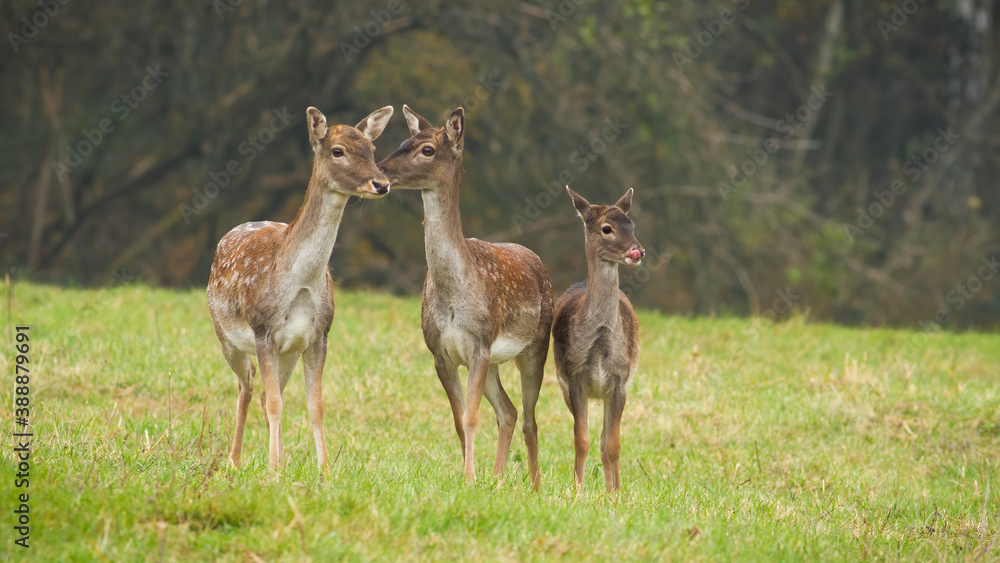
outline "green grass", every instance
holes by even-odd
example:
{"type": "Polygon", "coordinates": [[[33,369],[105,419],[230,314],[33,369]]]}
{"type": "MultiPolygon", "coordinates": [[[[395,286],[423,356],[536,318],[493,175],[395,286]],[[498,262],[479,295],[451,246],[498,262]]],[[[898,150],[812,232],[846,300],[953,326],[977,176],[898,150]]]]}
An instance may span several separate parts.
{"type": "MultiPolygon", "coordinates": [[[[328,475],[318,473],[306,412],[300,365],[285,391],[284,425],[288,464],[277,476],[267,471],[267,432],[256,394],[248,421],[243,469],[226,467],[237,383],[221,356],[202,291],[175,292],[132,286],[91,291],[19,284],[14,287],[13,323],[30,324],[34,433],[31,475],[31,549],[13,546],[13,448],[3,447],[2,561],[27,556],[41,560],[430,560],[614,559],[723,560],[993,559],[1000,557],[1000,337],[980,334],[935,334],[908,348],[903,331],[850,329],[807,323],[801,316],[776,324],[733,319],[686,319],[641,311],[642,354],[623,419],[622,492],[605,493],[598,450],[601,408],[591,403],[592,446],[585,491],[577,498],[572,483],[572,423],[549,363],[539,405],[542,492],[531,494],[518,430],[505,481],[489,477],[497,432],[485,401],[476,452],[477,483],[461,484],[461,455],[446,399],[420,335],[418,300],[367,293],[339,292],[324,380],[327,437],[333,461],[328,475]]],[[[13,404],[13,332],[7,326],[1,359],[0,401],[13,404]]],[[[521,404],[516,370],[509,365],[500,372],[515,404],[521,404]]],[[[4,429],[15,429],[11,412],[4,408],[4,429]]]]}

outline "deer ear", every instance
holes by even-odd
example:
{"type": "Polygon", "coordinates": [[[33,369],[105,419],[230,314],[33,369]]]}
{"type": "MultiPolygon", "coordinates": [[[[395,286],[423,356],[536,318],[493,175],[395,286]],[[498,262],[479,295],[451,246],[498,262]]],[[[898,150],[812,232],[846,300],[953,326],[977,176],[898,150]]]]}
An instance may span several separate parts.
{"type": "Polygon", "coordinates": [[[403,107],[403,111],[411,136],[416,134],[423,130],[431,128],[433,126],[424,118],[417,114],[406,105],[404,103],[403,107]]]}
{"type": "Polygon", "coordinates": [[[313,148],[314,152],[318,152],[322,146],[322,142],[325,138],[328,130],[326,118],[321,111],[314,107],[307,108],[307,125],[310,138],[310,142],[313,148]]]}
{"type": "Polygon", "coordinates": [[[372,141],[378,138],[383,131],[394,112],[393,106],[387,106],[373,112],[355,126],[367,138],[372,141]]]}
{"type": "Polygon", "coordinates": [[[620,208],[626,215],[630,208],[632,200],[633,193],[633,189],[629,188],[625,194],[615,203],[615,206],[620,208]]]}
{"type": "Polygon", "coordinates": [[[571,198],[579,216],[586,221],[586,215],[592,205],[584,198],[575,192],[567,185],[566,189],[571,198]]]}
{"type": "Polygon", "coordinates": [[[464,109],[459,107],[447,118],[445,126],[446,135],[456,152],[462,152],[464,145],[464,109]]]}

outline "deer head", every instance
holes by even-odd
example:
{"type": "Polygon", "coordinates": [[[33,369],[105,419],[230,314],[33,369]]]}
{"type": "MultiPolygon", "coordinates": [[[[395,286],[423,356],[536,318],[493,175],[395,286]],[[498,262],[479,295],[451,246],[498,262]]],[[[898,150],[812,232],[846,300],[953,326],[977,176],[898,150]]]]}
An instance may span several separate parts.
{"type": "Polygon", "coordinates": [[[403,112],[412,137],[403,142],[397,151],[379,163],[379,167],[398,189],[430,190],[439,185],[451,185],[457,173],[461,173],[464,142],[464,108],[457,108],[448,118],[444,126],[435,128],[426,119],[412,111],[408,106],[404,105],[403,112]]]}
{"type": "Polygon", "coordinates": [[[344,194],[377,199],[389,193],[390,182],[384,173],[378,169],[374,159],[375,149],[373,142],[383,131],[394,111],[390,105],[373,112],[355,126],[339,125],[328,127],[326,118],[321,111],[314,107],[307,108],[307,124],[310,140],[314,153],[313,181],[320,186],[344,194]]]}
{"type": "Polygon", "coordinates": [[[585,226],[585,247],[588,261],[596,259],[615,264],[624,264],[630,266],[638,266],[645,252],[634,235],[634,224],[627,214],[630,208],[633,192],[632,187],[612,206],[593,205],[566,185],[566,187],[575,207],[585,226]]]}

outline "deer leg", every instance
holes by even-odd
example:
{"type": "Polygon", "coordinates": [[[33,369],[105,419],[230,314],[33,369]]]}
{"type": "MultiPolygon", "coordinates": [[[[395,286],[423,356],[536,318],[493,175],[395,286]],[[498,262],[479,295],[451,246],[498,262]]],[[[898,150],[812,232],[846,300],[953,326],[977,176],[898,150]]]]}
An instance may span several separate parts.
{"type": "Polygon", "coordinates": [[[601,449],[602,461],[608,492],[621,489],[621,483],[619,466],[621,449],[620,434],[621,421],[626,401],[625,391],[614,390],[604,403],[604,421],[601,442],[601,449]]]}
{"type": "Polygon", "coordinates": [[[442,356],[435,356],[435,368],[439,379],[446,392],[453,415],[454,423],[460,442],[464,459],[466,438],[463,425],[463,418],[465,410],[462,386],[457,367],[449,362],[442,356]]]}
{"type": "Polygon", "coordinates": [[[327,340],[325,336],[315,343],[303,353],[303,364],[307,396],[307,407],[315,445],[319,467],[324,472],[328,471],[327,450],[323,426],[322,382],[323,370],[327,349],[327,340]]]}
{"type": "MultiPolygon", "coordinates": [[[[299,353],[289,353],[287,354],[278,356],[278,368],[277,372],[278,378],[278,396],[283,398],[283,391],[292,373],[300,355],[299,353]]],[[[283,437],[283,433],[278,432],[278,447],[279,463],[284,466],[285,460],[285,451],[283,437]]]]}
{"type": "Polygon", "coordinates": [[[283,406],[280,390],[279,371],[279,360],[273,345],[267,337],[258,337],[256,341],[256,350],[263,388],[262,399],[269,432],[269,469],[274,470],[278,468],[281,455],[280,422],[283,406]]]}
{"type": "MultiPolygon", "coordinates": [[[[283,398],[283,392],[292,374],[300,356],[300,353],[291,353],[279,357],[278,369],[279,389],[279,393],[283,398]]],[[[285,461],[285,450],[283,437],[283,433],[279,433],[279,463],[284,465],[285,461]]]]}
{"type": "Polygon", "coordinates": [[[464,452],[465,482],[469,483],[475,481],[474,464],[474,444],[476,429],[478,425],[479,409],[487,379],[490,366],[488,349],[485,353],[480,352],[475,355],[469,366],[469,381],[466,408],[463,418],[463,425],[465,436],[464,452]]]}
{"type": "Polygon", "coordinates": [[[490,365],[484,390],[484,394],[496,413],[498,428],[498,437],[496,457],[494,468],[494,475],[499,478],[503,476],[508,458],[517,417],[517,411],[504,389],[500,380],[498,365],[490,365]]]}
{"type": "Polygon", "coordinates": [[[516,360],[521,376],[522,397],[524,418],[523,423],[523,433],[528,456],[528,464],[534,492],[540,490],[541,482],[538,460],[538,449],[537,426],[535,416],[535,406],[539,396],[543,378],[545,361],[548,345],[547,337],[544,343],[544,348],[532,350],[521,354],[516,360]]]}
{"type": "Polygon", "coordinates": [[[575,460],[574,473],[578,494],[583,487],[585,463],[589,450],[588,415],[588,405],[587,398],[579,387],[569,388],[568,397],[569,407],[574,419],[574,440],[575,460]]]}
{"type": "Polygon", "coordinates": [[[249,355],[237,349],[230,343],[223,343],[223,352],[228,364],[237,376],[239,385],[239,389],[236,407],[236,423],[230,457],[230,465],[235,468],[240,466],[245,424],[252,392],[255,369],[249,355]]]}
{"type": "MultiPolygon", "coordinates": [[[[266,415],[267,410],[266,403],[267,397],[267,393],[266,389],[262,387],[259,400],[262,409],[265,413],[265,420],[266,428],[270,434],[270,422],[266,415]]],[[[262,382],[263,380],[263,374],[262,376],[262,382]]],[[[259,358],[258,361],[259,364],[259,358]]]]}

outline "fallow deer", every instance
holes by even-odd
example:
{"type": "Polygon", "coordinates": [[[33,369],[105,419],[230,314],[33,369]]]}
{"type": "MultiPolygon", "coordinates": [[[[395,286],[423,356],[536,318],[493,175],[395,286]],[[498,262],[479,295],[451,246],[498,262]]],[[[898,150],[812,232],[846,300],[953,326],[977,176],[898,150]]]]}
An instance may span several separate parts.
{"type": "Polygon", "coordinates": [[[425,250],[428,270],[423,287],[421,323],[425,342],[434,357],[436,372],[448,396],[463,455],[466,482],[474,481],[474,442],[481,399],[484,394],[496,413],[499,432],[493,475],[503,477],[518,413],[501,384],[497,365],[515,359],[521,375],[524,416],[523,428],[533,489],[540,489],[537,431],[534,409],[539,395],[548,348],[553,304],[551,284],[546,269],[537,255],[521,245],[506,243],[494,244],[463,236],[460,213],[460,189],[463,172],[464,110],[458,107],[448,118],[444,127],[435,127],[404,105],[403,112],[412,137],[379,164],[395,188],[421,190],[424,212],[425,250]],[[468,395],[464,400],[457,367],[468,367],[468,395]]]}
{"type": "Polygon", "coordinates": [[[567,186],[567,190],[584,225],[588,277],[586,281],[573,285],[556,302],[552,333],[557,377],[566,403],[574,418],[575,479],[578,491],[583,486],[585,461],[589,450],[588,419],[588,398],[599,399],[605,404],[601,441],[602,464],[608,491],[621,489],[619,465],[621,447],[620,436],[621,420],[626,401],[626,387],[637,369],[639,353],[638,321],[629,300],[619,288],[618,265],[638,266],[645,252],[634,236],[634,223],[627,217],[633,194],[631,187],[613,206],[592,205],[567,186]]]}
{"type": "Polygon", "coordinates": [[[301,354],[307,394],[307,407],[319,464],[324,471],[328,466],[324,432],[321,382],[327,349],[327,338],[334,314],[334,288],[328,265],[347,201],[352,196],[380,198],[389,192],[389,179],[376,167],[374,140],[380,135],[394,111],[390,105],[371,114],[355,126],[343,125],[328,127],[325,116],[313,106],[307,109],[308,131],[314,154],[313,170],[302,206],[291,224],[267,221],[245,223],[232,229],[220,240],[213,261],[207,293],[211,315],[225,358],[239,380],[235,429],[229,463],[234,467],[240,466],[245,423],[256,369],[249,356],[257,355],[263,389],[260,398],[269,431],[269,469],[274,470],[285,460],[281,434],[282,392],[301,354]]]}

